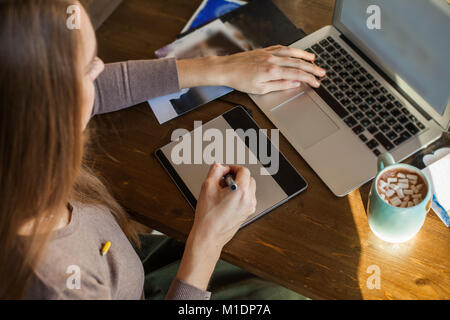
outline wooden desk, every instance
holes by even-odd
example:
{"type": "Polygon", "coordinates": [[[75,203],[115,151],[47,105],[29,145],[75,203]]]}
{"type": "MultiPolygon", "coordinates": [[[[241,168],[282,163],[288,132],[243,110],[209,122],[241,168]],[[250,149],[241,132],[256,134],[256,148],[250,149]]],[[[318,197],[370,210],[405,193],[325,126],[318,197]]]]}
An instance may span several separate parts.
{"type": "MultiPolygon", "coordinates": [[[[322,299],[450,299],[450,232],[434,213],[430,212],[420,233],[409,242],[397,245],[388,244],[376,238],[369,229],[365,210],[368,194],[369,184],[343,198],[336,198],[301,157],[282,136],[279,148],[310,184],[307,191],[243,229],[224,249],[222,258],[264,278],[285,286],[311,298],[322,299]],[[370,290],[366,284],[368,277],[367,268],[372,265],[379,266],[381,273],[381,288],[370,290]]],[[[106,179],[116,198],[142,222],[179,240],[184,240],[188,234],[195,214],[153,155],[156,149],[170,141],[171,133],[178,128],[192,129],[194,120],[208,121],[233,107],[216,101],[163,125],[159,125],[148,105],[144,104],[115,113],[96,117],[93,122],[96,129],[92,145],[95,169],[106,179]]],[[[198,6],[201,0],[127,0],[122,3],[115,12],[98,31],[100,57],[109,62],[131,59],[153,58],[155,50],[172,41],[198,6]]],[[[277,4],[297,25],[309,33],[331,23],[333,1],[279,0],[277,4]]],[[[249,107],[254,113],[254,117],[261,127],[269,129],[274,127],[245,94],[234,92],[225,98],[249,107]]],[[[449,145],[449,134],[427,150],[444,144],[449,145]]],[[[414,157],[407,160],[414,163],[414,157]]]]}

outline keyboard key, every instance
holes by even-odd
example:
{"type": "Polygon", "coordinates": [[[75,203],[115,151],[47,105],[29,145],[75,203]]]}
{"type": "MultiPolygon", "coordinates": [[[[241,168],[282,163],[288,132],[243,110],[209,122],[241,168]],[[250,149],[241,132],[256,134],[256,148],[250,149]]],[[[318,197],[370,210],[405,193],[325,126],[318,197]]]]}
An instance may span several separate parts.
{"type": "Polygon", "coordinates": [[[385,96],[381,95],[377,97],[377,100],[381,103],[383,103],[388,100],[387,99],[385,96]]]}
{"type": "Polygon", "coordinates": [[[407,122],[408,122],[408,118],[406,116],[402,115],[403,116],[398,117],[398,121],[403,124],[407,122]]]}
{"type": "Polygon", "coordinates": [[[343,78],[345,78],[349,76],[349,74],[345,71],[343,71],[338,74],[343,78]]]}
{"type": "Polygon", "coordinates": [[[344,121],[350,128],[355,127],[353,126],[357,125],[357,121],[351,116],[350,116],[346,118],[345,117],[344,121]]]}
{"type": "Polygon", "coordinates": [[[364,68],[362,66],[359,70],[362,72],[360,73],[366,74],[367,72],[368,71],[364,68]]]}
{"type": "Polygon", "coordinates": [[[388,151],[389,151],[394,148],[394,145],[385,137],[383,133],[379,132],[374,136],[377,141],[388,151]]]}
{"type": "Polygon", "coordinates": [[[329,93],[333,93],[337,91],[338,89],[336,86],[332,85],[328,87],[328,90],[331,92],[329,93]]]}
{"type": "Polygon", "coordinates": [[[331,58],[329,54],[325,52],[320,55],[320,56],[323,60],[327,60],[331,58]]]}
{"type": "Polygon", "coordinates": [[[371,149],[375,148],[379,146],[379,143],[375,140],[373,139],[371,140],[365,144],[371,149]]]}
{"type": "Polygon", "coordinates": [[[342,48],[340,48],[339,51],[343,56],[344,54],[344,56],[348,54],[346,50],[342,48]]]}
{"type": "Polygon", "coordinates": [[[392,94],[388,94],[388,98],[392,101],[396,100],[395,99],[395,98],[392,94]]]}
{"type": "Polygon", "coordinates": [[[344,57],[343,57],[338,60],[340,64],[344,65],[349,61],[344,57]]]}
{"type": "Polygon", "coordinates": [[[381,93],[377,88],[373,88],[375,89],[370,90],[370,94],[374,96],[376,96],[381,93]]]}
{"type": "Polygon", "coordinates": [[[349,106],[348,105],[347,110],[352,113],[353,113],[357,111],[358,109],[353,104],[349,106]]]}
{"type": "Polygon", "coordinates": [[[346,58],[350,61],[354,61],[354,58],[348,54],[347,53],[346,58]]]}
{"type": "Polygon", "coordinates": [[[412,136],[406,131],[402,132],[402,133],[399,138],[397,138],[394,142],[395,145],[398,145],[409,139],[412,136]]]}
{"type": "Polygon", "coordinates": [[[356,104],[358,104],[362,102],[362,99],[358,96],[352,99],[352,101],[356,104]]]}
{"type": "Polygon", "coordinates": [[[327,39],[330,43],[334,43],[336,41],[330,36],[328,36],[327,39]]]}
{"type": "Polygon", "coordinates": [[[343,84],[343,80],[341,78],[335,77],[337,78],[333,79],[333,82],[337,85],[341,84],[342,82],[343,84]]]}
{"type": "Polygon", "coordinates": [[[341,49],[341,46],[336,42],[335,41],[334,45],[337,49],[341,49]]]}
{"type": "Polygon", "coordinates": [[[420,122],[418,122],[416,123],[418,127],[422,130],[426,129],[425,128],[425,126],[420,122]]]}
{"type": "Polygon", "coordinates": [[[348,63],[344,65],[344,69],[348,71],[352,70],[354,68],[352,64],[350,63],[348,63]]]}
{"type": "Polygon", "coordinates": [[[338,116],[342,118],[346,117],[349,113],[340,105],[338,101],[335,100],[333,96],[328,93],[321,85],[320,87],[314,89],[319,96],[335,111],[338,116]]]}
{"type": "Polygon", "coordinates": [[[373,84],[371,82],[367,82],[364,84],[364,88],[367,90],[371,90],[369,89],[373,88],[373,84]]]}
{"type": "Polygon", "coordinates": [[[331,84],[331,80],[327,79],[325,79],[321,81],[321,84],[325,86],[329,86],[331,84]]]}
{"type": "Polygon", "coordinates": [[[379,114],[383,119],[387,119],[385,118],[389,117],[389,113],[388,112],[383,110],[384,111],[379,112],[379,114]]]}
{"type": "Polygon", "coordinates": [[[409,115],[409,119],[414,122],[418,120],[417,119],[414,115],[409,115]]]}
{"type": "Polygon", "coordinates": [[[344,93],[348,96],[346,97],[352,98],[357,94],[352,90],[348,90],[344,93]]]}
{"type": "Polygon", "coordinates": [[[354,117],[358,120],[362,119],[364,116],[361,112],[357,111],[359,112],[355,112],[354,115],[354,117]]]}
{"type": "Polygon", "coordinates": [[[360,65],[357,61],[353,61],[353,65],[357,68],[361,67],[360,66],[360,65]]]}
{"type": "Polygon", "coordinates": [[[369,107],[367,104],[363,103],[359,105],[359,107],[361,111],[366,111],[370,108],[369,107]]]}
{"type": "Polygon", "coordinates": [[[413,135],[417,134],[419,131],[419,129],[412,123],[410,122],[406,124],[405,127],[409,132],[413,135]]]}
{"type": "Polygon", "coordinates": [[[360,73],[357,69],[353,69],[350,73],[353,77],[355,77],[359,75],[360,75],[360,73]]]}
{"type": "Polygon", "coordinates": [[[328,62],[326,63],[332,67],[335,65],[336,65],[336,61],[333,59],[329,59],[325,62],[328,62]]]}
{"type": "Polygon", "coordinates": [[[366,136],[364,134],[360,134],[362,135],[359,135],[359,138],[364,142],[366,142],[368,140],[366,136]]]}
{"type": "Polygon", "coordinates": [[[385,133],[389,131],[390,129],[390,127],[385,124],[384,124],[380,126],[381,131],[385,133]]]}
{"type": "Polygon", "coordinates": [[[361,75],[358,77],[357,76],[357,81],[361,83],[365,82],[367,79],[365,76],[361,75]]]}
{"type": "Polygon", "coordinates": [[[361,120],[361,124],[365,127],[368,127],[371,123],[367,118],[365,118],[361,120]]]}
{"type": "Polygon", "coordinates": [[[366,116],[370,119],[371,119],[376,116],[376,113],[372,110],[370,110],[366,112],[366,116]]]}
{"type": "Polygon", "coordinates": [[[397,122],[394,118],[390,117],[391,118],[387,118],[386,121],[388,124],[388,125],[392,126],[396,124],[397,122]]]}
{"type": "Polygon", "coordinates": [[[370,74],[368,74],[366,75],[369,80],[373,80],[374,79],[372,75],[370,74]]]}
{"type": "Polygon", "coordinates": [[[392,116],[397,117],[402,114],[400,110],[399,109],[395,109],[391,111],[392,116]]]}
{"type": "Polygon", "coordinates": [[[359,84],[355,84],[352,86],[353,90],[358,91],[362,89],[361,85],[359,84]]]}
{"type": "Polygon", "coordinates": [[[378,128],[372,125],[367,128],[367,129],[372,135],[379,130],[378,129],[378,128]]]}
{"type": "Polygon", "coordinates": [[[394,102],[396,106],[400,108],[404,106],[398,101],[396,101],[394,102]]]}
{"type": "Polygon", "coordinates": [[[372,104],[376,102],[376,100],[372,97],[368,97],[366,100],[366,101],[368,104],[372,104]]]}
{"type": "Polygon", "coordinates": [[[335,48],[334,47],[330,45],[331,46],[329,46],[325,48],[326,50],[327,51],[331,53],[331,52],[335,51],[335,48]]]}
{"type": "Polygon", "coordinates": [[[335,93],[334,96],[337,100],[341,100],[344,96],[344,95],[343,93],[338,91],[338,92],[335,93]]]}
{"type": "Polygon", "coordinates": [[[366,90],[361,90],[359,93],[359,94],[362,98],[366,98],[369,94],[366,90]]]}
{"type": "Polygon", "coordinates": [[[382,87],[379,89],[383,92],[382,93],[386,94],[388,92],[387,89],[386,89],[383,87],[382,87]]]}
{"type": "Polygon", "coordinates": [[[403,127],[399,124],[398,124],[394,126],[393,129],[396,133],[399,133],[403,131],[403,127]]]}
{"type": "Polygon", "coordinates": [[[381,111],[383,109],[381,105],[377,103],[373,105],[372,104],[372,109],[377,112],[381,111]]]}
{"type": "Polygon", "coordinates": [[[407,108],[402,108],[402,112],[406,115],[409,115],[410,114],[409,110],[405,109],[407,108]]]}
{"type": "Polygon", "coordinates": [[[376,87],[379,87],[381,84],[376,80],[374,80],[373,83],[376,87]]]}
{"type": "Polygon", "coordinates": [[[340,101],[342,105],[346,106],[350,104],[351,102],[349,99],[345,98],[340,101]]]}
{"type": "Polygon", "coordinates": [[[398,135],[393,131],[391,131],[386,134],[388,138],[392,140],[396,139],[398,135]]]}
{"type": "Polygon", "coordinates": [[[377,117],[372,120],[375,125],[379,126],[383,121],[380,117],[377,116],[377,117]]]}
{"type": "Polygon", "coordinates": [[[342,56],[341,53],[337,52],[339,51],[334,51],[331,55],[336,59],[338,59],[342,56]]]}
{"type": "Polygon", "coordinates": [[[339,89],[343,91],[347,90],[348,88],[349,90],[349,86],[346,84],[341,84],[340,86],[339,84],[339,89]]]}
{"type": "Polygon", "coordinates": [[[395,107],[394,106],[391,102],[390,102],[388,102],[383,105],[385,109],[390,110],[395,107]]]}
{"type": "Polygon", "coordinates": [[[335,65],[333,68],[334,71],[338,73],[342,71],[343,69],[343,67],[339,65],[335,65]]]}
{"type": "Polygon", "coordinates": [[[353,78],[351,77],[347,78],[345,81],[348,83],[346,84],[352,85],[357,81],[353,78]]]}
{"type": "Polygon", "coordinates": [[[318,54],[320,54],[325,51],[317,44],[316,44],[312,46],[312,49],[318,54]]]}
{"type": "Polygon", "coordinates": [[[377,149],[374,149],[373,152],[376,156],[378,156],[382,153],[377,149]]]}
{"type": "Polygon", "coordinates": [[[322,40],[318,43],[323,47],[325,47],[329,45],[329,43],[325,38],[324,40],[322,40]]]}

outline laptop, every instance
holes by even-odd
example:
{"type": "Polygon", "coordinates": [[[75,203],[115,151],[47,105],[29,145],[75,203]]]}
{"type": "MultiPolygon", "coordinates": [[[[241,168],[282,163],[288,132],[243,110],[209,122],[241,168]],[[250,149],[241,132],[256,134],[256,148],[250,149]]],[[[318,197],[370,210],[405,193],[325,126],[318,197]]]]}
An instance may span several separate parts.
{"type": "Polygon", "coordinates": [[[252,99],[306,161],[336,196],[344,196],[373,178],[376,174],[376,160],[378,155],[389,151],[398,162],[404,159],[438,139],[449,128],[450,118],[449,98],[450,94],[450,42],[447,34],[450,29],[450,6],[445,0],[413,0],[409,1],[371,0],[336,0],[333,23],[292,44],[291,47],[302,49],[316,54],[316,64],[327,70],[327,75],[321,82],[321,88],[315,89],[305,84],[299,88],[262,95],[249,95],[252,99]],[[372,22],[378,19],[380,29],[372,22]],[[378,6],[378,13],[372,10],[374,5],[378,6]]]}

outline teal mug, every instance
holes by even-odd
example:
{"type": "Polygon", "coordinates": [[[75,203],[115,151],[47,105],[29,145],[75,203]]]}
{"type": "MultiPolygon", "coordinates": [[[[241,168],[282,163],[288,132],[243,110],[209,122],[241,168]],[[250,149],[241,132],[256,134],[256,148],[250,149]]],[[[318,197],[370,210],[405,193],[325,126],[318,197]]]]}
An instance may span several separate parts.
{"type": "Polygon", "coordinates": [[[430,183],[426,176],[417,168],[407,164],[396,163],[391,154],[387,153],[383,153],[378,158],[378,172],[373,182],[369,195],[368,206],[368,223],[373,233],[378,237],[387,242],[398,243],[407,241],[415,236],[421,228],[425,220],[426,215],[430,208],[432,196],[430,189],[430,183]],[[377,188],[378,181],[383,174],[387,171],[400,169],[409,171],[420,176],[426,185],[427,191],[425,197],[421,202],[414,206],[405,208],[393,206],[382,199],[377,188]]]}

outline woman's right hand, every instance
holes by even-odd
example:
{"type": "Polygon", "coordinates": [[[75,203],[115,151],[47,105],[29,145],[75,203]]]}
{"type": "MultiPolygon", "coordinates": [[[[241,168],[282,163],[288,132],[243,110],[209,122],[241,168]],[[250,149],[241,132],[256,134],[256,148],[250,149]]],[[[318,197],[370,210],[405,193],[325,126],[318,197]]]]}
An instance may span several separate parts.
{"type": "Polygon", "coordinates": [[[248,217],[255,212],[256,206],[256,184],[254,178],[251,177],[250,172],[247,168],[238,166],[225,166],[218,164],[213,164],[207,178],[203,184],[197,205],[194,223],[191,233],[193,237],[206,241],[221,251],[224,245],[229,242],[248,217]],[[223,177],[230,173],[235,176],[235,181],[238,186],[236,190],[232,191],[226,185],[223,177]]]}
{"type": "Polygon", "coordinates": [[[194,223],[187,241],[184,254],[176,277],[198,288],[205,290],[224,245],[229,242],[249,216],[256,211],[256,184],[247,168],[236,166],[223,166],[219,164],[212,165],[207,178],[203,184],[197,204],[194,223]],[[223,177],[230,172],[235,176],[235,182],[239,187],[233,191],[225,185],[223,177]]]}

